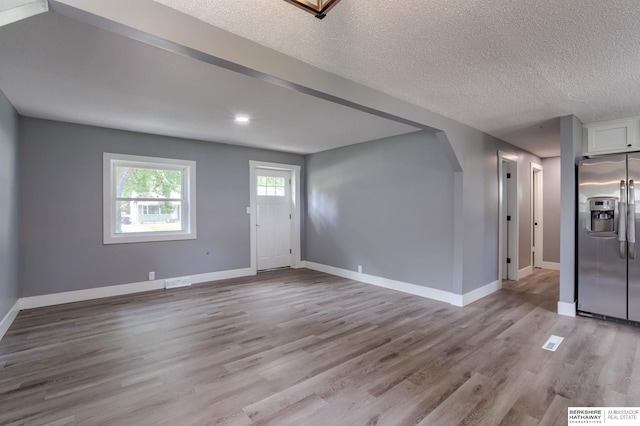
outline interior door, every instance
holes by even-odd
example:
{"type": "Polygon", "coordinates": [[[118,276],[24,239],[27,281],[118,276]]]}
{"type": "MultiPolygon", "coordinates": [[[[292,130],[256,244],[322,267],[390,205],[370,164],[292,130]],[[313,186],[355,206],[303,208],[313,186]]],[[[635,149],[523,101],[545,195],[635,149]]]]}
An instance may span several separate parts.
{"type": "Polygon", "coordinates": [[[532,268],[541,268],[543,260],[542,220],[542,170],[539,165],[532,164],[532,268]]]}
{"type": "Polygon", "coordinates": [[[509,215],[509,196],[507,176],[509,172],[509,162],[503,162],[502,183],[503,181],[502,192],[502,200],[503,198],[501,217],[503,233],[502,234],[502,245],[503,249],[502,254],[502,279],[504,280],[509,279],[509,264],[506,262],[509,257],[509,223],[507,219],[509,215]]]}
{"type": "Polygon", "coordinates": [[[257,230],[256,236],[257,242],[257,270],[263,270],[291,266],[291,182],[290,171],[258,169],[256,175],[257,182],[256,186],[257,214],[256,226],[257,230]]]}
{"type": "Polygon", "coordinates": [[[517,263],[517,229],[516,225],[517,221],[517,168],[515,162],[502,160],[502,168],[503,172],[502,181],[502,205],[503,209],[501,222],[503,239],[502,244],[502,279],[517,280],[518,272],[517,263]]]}
{"type": "Polygon", "coordinates": [[[636,243],[637,235],[637,230],[640,226],[640,208],[638,204],[639,193],[638,188],[640,184],[640,154],[636,153],[632,154],[628,154],[628,189],[629,193],[628,198],[629,205],[628,207],[629,217],[627,233],[628,255],[628,299],[627,301],[628,319],[634,321],[640,321],[640,254],[636,243]]]}

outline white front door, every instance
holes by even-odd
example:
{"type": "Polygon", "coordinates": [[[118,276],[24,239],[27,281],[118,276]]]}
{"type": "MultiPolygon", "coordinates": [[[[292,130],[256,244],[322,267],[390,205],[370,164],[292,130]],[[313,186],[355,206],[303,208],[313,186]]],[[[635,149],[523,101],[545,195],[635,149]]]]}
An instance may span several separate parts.
{"type": "Polygon", "coordinates": [[[261,270],[291,266],[291,216],[292,212],[291,199],[291,171],[256,169],[256,189],[257,211],[256,229],[257,249],[257,269],[261,270]]]}

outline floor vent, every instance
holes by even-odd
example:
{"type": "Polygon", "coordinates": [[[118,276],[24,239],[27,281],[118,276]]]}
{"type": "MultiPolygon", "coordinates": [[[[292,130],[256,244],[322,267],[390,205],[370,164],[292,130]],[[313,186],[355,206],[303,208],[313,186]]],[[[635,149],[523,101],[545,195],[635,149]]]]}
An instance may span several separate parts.
{"type": "Polygon", "coordinates": [[[182,287],[190,286],[192,284],[191,281],[191,277],[179,277],[181,278],[177,278],[169,279],[165,280],[165,288],[168,289],[182,287]]]}

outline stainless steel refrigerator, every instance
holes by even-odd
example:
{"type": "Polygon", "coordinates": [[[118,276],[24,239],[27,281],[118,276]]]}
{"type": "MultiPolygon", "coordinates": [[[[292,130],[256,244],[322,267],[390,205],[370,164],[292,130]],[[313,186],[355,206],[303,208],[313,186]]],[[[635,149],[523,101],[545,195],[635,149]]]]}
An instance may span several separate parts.
{"type": "Polygon", "coordinates": [[[578,310],[580,313],[640,322],[640,253],[636,244],[636,228],[640,230],[640,215],[635,200],[640,197],[636,186],[640,187],[640,153],[613,155],[583,160],[579,163],[578,174],[579,193],[578,266],[578,310]]]}

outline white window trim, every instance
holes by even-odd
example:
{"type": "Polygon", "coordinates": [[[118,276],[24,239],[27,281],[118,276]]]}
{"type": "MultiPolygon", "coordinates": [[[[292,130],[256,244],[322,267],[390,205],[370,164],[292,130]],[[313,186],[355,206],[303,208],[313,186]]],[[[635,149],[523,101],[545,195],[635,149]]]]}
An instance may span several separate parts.
{"type": "Polygon", "coordinates": [[[103,153],[103,244],[109,244],[165,241],[196,239],[196,162],[194,161],[110,153],[103,153]],[[187,218],[184,231],[171,231],[163,232],[115,234],[115,209],[113,208],[116,190],[113,177],[115,166],[129,163],[134,167],[153,167],[181,169],[187,171],[183,175],[183,200],[185,204],[186,213],[183,217],[187,218]]]}

